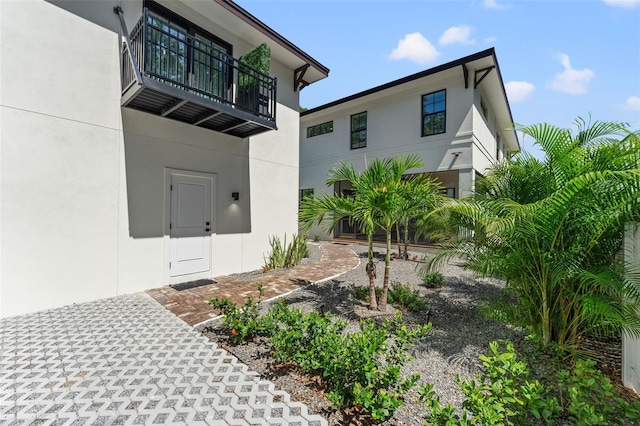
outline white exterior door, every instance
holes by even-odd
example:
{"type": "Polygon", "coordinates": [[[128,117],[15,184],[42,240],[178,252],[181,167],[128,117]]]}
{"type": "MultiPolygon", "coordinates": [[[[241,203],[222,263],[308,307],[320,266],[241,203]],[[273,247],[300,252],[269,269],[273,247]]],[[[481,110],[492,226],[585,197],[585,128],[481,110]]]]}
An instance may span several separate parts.
{"type": "Polygon", "coordinates": [[[212,178],[178,175],[171,174],[170,243],[171,250],[170,277],[209,272],[211,268],[211,250],[212,216],[211,212],[212,178]]]}

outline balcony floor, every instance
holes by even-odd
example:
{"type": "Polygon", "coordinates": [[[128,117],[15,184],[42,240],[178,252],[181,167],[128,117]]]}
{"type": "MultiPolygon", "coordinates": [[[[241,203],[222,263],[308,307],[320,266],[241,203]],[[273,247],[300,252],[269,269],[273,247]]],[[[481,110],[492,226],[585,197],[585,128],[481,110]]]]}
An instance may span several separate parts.
{"type": "Polygon", "coordinates": [[[241,138],[253,136],[268,131],[277,129],[275,122],[261,118],[240,108],[231,106],[170,85],[147,77],[142,85],[134,84],[123,93],[122,106],[135,109],[182,122],[241,138]]]}

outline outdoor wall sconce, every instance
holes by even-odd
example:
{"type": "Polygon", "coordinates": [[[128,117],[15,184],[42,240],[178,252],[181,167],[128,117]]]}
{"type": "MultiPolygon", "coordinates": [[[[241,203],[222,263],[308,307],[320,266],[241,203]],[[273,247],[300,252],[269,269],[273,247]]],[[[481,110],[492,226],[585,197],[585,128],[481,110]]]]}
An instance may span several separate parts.
{"type": "Polygon", "coordinates": [[[238,201],[239,199],[239,192],[232,192],[232,198],[234,201],[238,201]]]}

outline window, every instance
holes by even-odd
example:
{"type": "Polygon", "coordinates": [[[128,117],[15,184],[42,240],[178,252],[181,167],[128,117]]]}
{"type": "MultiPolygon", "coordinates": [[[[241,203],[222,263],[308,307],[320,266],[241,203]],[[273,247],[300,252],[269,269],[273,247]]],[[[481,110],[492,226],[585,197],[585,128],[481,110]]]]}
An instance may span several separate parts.
{"type": "Polygon", "coordinates": [[[496,134],[496,160],[500,160],[500,153],[502,148],[501,146],[501,142],[500,135],[498,134],[496,134]]]}
{"type": "Polygon", "coordinates": [[[196,89],[196,93],[203,96],[226,99],[231,83],[232,73],[228,65],[228,58],[232,52],[232,46],[214,35],[188,21],[166,8],[152,1],[146,1],[144,6],[148,8],[146,36],[147,44],[145,55],[146,71],[154,78],[179,87],[196,89]]]}
{"type": "Polygon", "coordinates": [[[366,147],[367,137],[367,112],[365,111],[351,116],[351,149],[354,149],[366,147]]]}
{"type": "Polygon", "coordinates": [[[308,127],[307,130],[307,138],[309,138],[320,135],[328,133],[333,132],[333,121],[328,122],[308,127]]]}
{"type": "Polygon", "coordinates": [[[312,188],[308,188],[310,189],[300,189],[299,192],[299,200],[303,200],[304,198],[312,196],[314,193],[314,189],[312,188]]]}
{"type": "Polygon", "coordinates": [[[483,100],[481,100],[481,108],[482,114],[486,120],[487,118],[488,120],[488,110],[483,100]]]}
{"type": "Polygon", "coordinates": [[[446,129],[446,90],[443,90],[422,96],[422,136],[427,136],[437,134],[445,133],[446,129]]]}

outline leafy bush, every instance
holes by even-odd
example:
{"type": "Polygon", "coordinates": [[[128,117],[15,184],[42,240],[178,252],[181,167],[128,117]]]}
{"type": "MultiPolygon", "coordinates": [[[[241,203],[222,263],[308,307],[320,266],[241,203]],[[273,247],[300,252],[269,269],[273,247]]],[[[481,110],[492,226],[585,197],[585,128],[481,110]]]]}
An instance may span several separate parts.
{"type": "Polygon", "coordinates": [[[483,318],[489,319],[519,326],[526,327],[527,323],[521,320],[522,313],[519,307],[517,299],[510,289],[506,288],[501,291],[500,298],[483,301],[479,308],[480,313],[483,318]]]}
{"type": "MultiPolygon", "coordinates": [[[[394,307],[406,309],[412,312],[417,312],[425,308],[427,304],[426,300],[420,295],[418,290],[413,290],[409,284],[404,284],[397,282],[393,282],[389,290],[388,297],[388,303],[392,304],[394,307]]],[[[369,301],[369,288],[362,286],[354,286],[353,288],[354,296],[360,300],[369,301]]],[[[376,287],[376,297],[379,298],[382,292],[381,288],[376,287]]]]}
{"type": "Polygon", "coordinates": [[[489,354],[480,356],[486,373],[476,374],[476,380],[461,380],[456,375],[456,379],[465,397],[461,414],[450,404],[442,406],[430,383],[418,389],[422,399],[431,411],[431,415],[424,423],[428,425],[479,425],[484,426],[503,425],[566,424],[567,419],[578,425],[598,425],[623,424],[624,420],[640,420],[640,403],[630,404],[615,395],[615,388],[594,366],[593,361],[577,361],[573,371],[562,370],[551,380],[544,384],[533,378],[525,362],[518,360],[512,344],[508,342],[491,342],[489,354]]]}
{"type": "Polygon", "coordinates": [[[258,335],[268,335],[272,333],[274,326],[269,317],[261,317],[259,311],[259,305],[264,294],[263,286],[259,283],[258,287],[259,295],[258,301],[254,303],[253,298],[249,297],[243,306],[239,307],[228,298],[211,298],[208,302],[213,308],[221,311],[224,316],[222,320],[225,327],[229,332],[230,336],[230,343],[237,344],[243,341],[247,341],[258,335]]]}
{"type": "Polygon", "coordinates": [[[393,283],[389,291],[389,300],[392,305],[398,307],[405,308],[412,312],[417,312],[425,308],[427,304],[426,300],[421,296],[418,290],[412,289],[410,285],[397,282],[393,283]]]}
{"type": "Polygon", "coordinates": [[[573,371],[563,370],[556,374],[559,391],[559,399],[564,410],[565,417],[579,424],[600,424],[604,425],[615,424],[623,424],[623,419],[640,421],[640,403],[630,404],[616,395],[616,389],[609,379],[603,376],[602,372],[595,368],[595,360],[577,360],[573,371]]]}
{"type": "MultiPolygon", "coordinates": [[[[366,301],[368,302],[370,296],[370,292],[369,287],[361,286],[354,286],[353,288],[353,292],[355,297],[360,300],[366,301]]],[[[376,290],[376,297],[380,298],[379,297],[381,293],[381,288],[376,287],[375,292],[376,290]]]]}
{"type": "Polygon", "coordinates": [[[445,281],[444,277],[441,273],[437,272],[432,272],[434,273],[429,273],[424,276],[423,279],[424,284],[429,287],[440,287],[444,285],[445,281]]]}
{"type": "Polygon", "coordinates": [[[288,245],[287,242],[286,233],[282,243],[277,236],[269,237],[269,242],[271,249],[268,259],[266,257],[264,270],[271,270],[281,268],[289,268],[300,264],[302,259],[309,256],[309,251],[306,242],[306,236],[299,236],[293,235],[293,239],[288,245]]]}
{"type": "Polygon", "coordinates": [[[423,337],[432,327],[427,325],[409,330],[403,322],[400,314],[393,320],[387,320],[379,327],[371,320],[361,320],[359,332],[343,334],[347,322],[340,320],[336,320],[329,314],[322,315],[315,311],[307,314],[299,310],[291,309],[281,303],[273,309],[271,314],[279,326],[270,340],[274,347],[274,357],[279,361],[295,361],[303,372],[319,374],[325,379],[330,390],[327,396],[335,406],[346,407],[357,406],[377,420],[389,418],[403,402],[403,394],[415,384],[419,377],[415,374],[403,380],[400,371],[401,367],[411,359],[405,349],[414,340],[423,337]]]}

